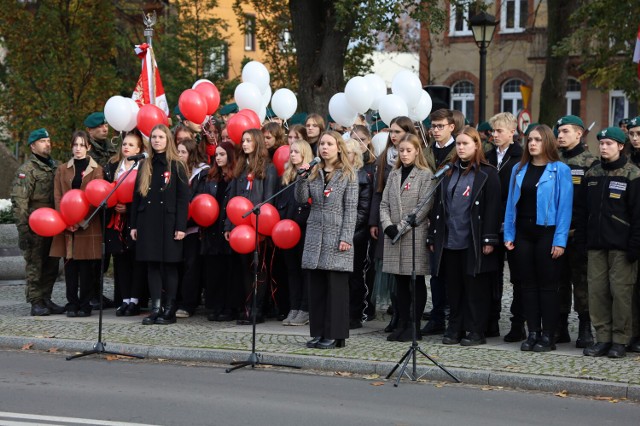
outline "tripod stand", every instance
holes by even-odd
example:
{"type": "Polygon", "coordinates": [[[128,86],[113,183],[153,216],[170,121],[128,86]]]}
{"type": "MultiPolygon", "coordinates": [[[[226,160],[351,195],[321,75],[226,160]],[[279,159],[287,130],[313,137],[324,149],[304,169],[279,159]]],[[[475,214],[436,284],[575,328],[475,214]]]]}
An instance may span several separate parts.
{"type": "Polygon", "coordinates": [[[109,351],[105,349],[105,344],[102,340],[103,310],[104,267],[106,254],[106,245],[105,241],[106,237],[106,220],[107,200],[114,194],[117,189],[138,164],[137,159],[128,171],[118,180],[108,195],[104,198],[100,204],[89,217],[80,224],[83,229],[87,227],[91,220],[96,216],[98,212],[102,212],[102,218],[101,231],[102,235],[101,250],[101,261],[99,283],[99,313],[98,336],[98,341],[94,344],[93,349],[84,351],[81,353],[66,357],[66,360],[71,360],[82,357],[97,354],[108,354],[143,359],[144,357],[140,355],[122,353],[113,351],[109,351]]]}
{"type": "Polygon", "coordinates": [[[417,323],[419,315],[416,308],[415,291],[416,293],[416,234],[415,229],[418,225],[416,218],[417,213],[432,197],[435,191],[440,184],[441,180],[434,186],[421,203],[417,205],[413,212],[407,216],[405,225],[392,240],[391,244],[395,244],[401,237],[408,226],[412,227],[412,267],[410,283],[410,289],[412,309],[411,308],[412,322],[412,343],[410,347],[385,378],[389,379],[397,369],[401,366],[394,387],[398,387],[401,379],[405,373],[412,381],[416,381],[425,375],[417,375],[417,354],[419,353],[425,357],[453,379],[457,384],[461,381],[456,377],[443,366],[421,349],[417,342],[417,323]],[[408,364],[412,359],[412,371],[409,373],[406,372],[408,364]]]}
{"type": "Polygon", "coordinates": [[[226,369],[226,373],[245,367],[250,366],[254,368],[258,365],[267,365],[300,369],[301,367],[283,364],[262,362],[262,355],[256,352],[256,329],[257,307],[258,271],[259,257],[259,238],[258,229],[260,210],[261,207],[297,183],[297,180],[292,182],[262,202],[256,205],[242,216],[244,219],[252,213],[256,215],[255,236],[255,246],[253,254],[254,270],[254,278],[252,294],[252,309],[251,313],[252,333],[252,348],[251,353],[246,361],[235,361],[230,363],[233,367],[226,369]]]}

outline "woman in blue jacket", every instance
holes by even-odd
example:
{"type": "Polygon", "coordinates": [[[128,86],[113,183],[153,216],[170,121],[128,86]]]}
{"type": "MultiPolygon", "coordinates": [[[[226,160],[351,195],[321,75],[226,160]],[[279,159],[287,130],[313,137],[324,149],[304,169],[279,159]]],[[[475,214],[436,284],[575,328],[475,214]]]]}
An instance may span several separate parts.
{"type": "Polygon", "coordinates": [[[527,340],[521,344],[521,350],[525,351],[546,352],[555,349],[554,334],[559,313],[558,282],[558,258],[564,254],[571,220],[573,193],[572,179],[569,167],[559,161],[555,138],[551,129],[545,125],[538,125],[529,133],[521,162],[512,169],[504,223],[504,239],[506,248],[514,251],[518,273],[522,280],[522,290],[523,310],[529,332],[527,340]]]}

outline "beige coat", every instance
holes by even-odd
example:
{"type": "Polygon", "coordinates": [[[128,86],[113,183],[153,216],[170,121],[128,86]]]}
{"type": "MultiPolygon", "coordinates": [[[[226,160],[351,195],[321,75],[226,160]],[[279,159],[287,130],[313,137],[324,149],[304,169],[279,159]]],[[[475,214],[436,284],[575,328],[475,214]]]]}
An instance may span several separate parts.
{"type": "MultiPolygon", "coordinates": [[[[431,179],[433,175],[431,171],[419,169],[415,166],[401,186],[401,169],[393,169],[389,175],[382,197],[380,208],[380,219],[383,230],[392,225],[396,225],[400,231],[406,223],[406,218],[425,198],[430,191],[434,183],[431,179]]],[[[411,275],[412,267],[412,238],[411,227],[408,226],[399,241],[392,245],[390,236],[384,235],[383,272],[401,275],[411,275]]],[[[426,246],[426,240],[428,228],[427,216],[433,204],[433,198],[421,207],[416,216],[418,225],[416,229],[416,275],[429,275],[428,253],[426,246]]]]}

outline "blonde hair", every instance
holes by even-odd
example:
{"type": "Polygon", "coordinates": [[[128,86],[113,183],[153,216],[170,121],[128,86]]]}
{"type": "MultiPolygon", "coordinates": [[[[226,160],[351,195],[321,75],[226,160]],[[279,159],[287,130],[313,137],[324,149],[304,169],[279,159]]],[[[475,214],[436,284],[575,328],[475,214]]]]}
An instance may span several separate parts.
{"type": "MultiPolygon", "coordinates": [[[[354,182],[356,175],[355,170],[346,157],[347,148],[341,134],[335,131],[329,130],[320,134],[320,138],[318,140],[318,146],[322,138],[326,135],[331,137],[336,140],[338,151],[338,157],[333,165],[335,169],[342,169],[342,179],[347,179],[354,182]]],[[[316,179],[319,175],[318,169],[319,170],[325,167],[325,162],[323,158],[318,166],[319,167],[313,169],[308,178],[310,181],[316,179]]]]}
{"type": "Polygon", "coordinates": [[[490,118],[489,121],[490,126],[494,129],[499,126],[502,125],[506,127],[510,130],[515,130],[517,127],[517,121],[515,117],[512,113],[508,112],[503,112],[495,115],[490,118]]]}
{"type": "MultiPolygon", "coordinates": [[[[166,136],[167,141],[166,148],[167,170],[171,170],[175,167],[183,170],[186,176],[186,165],[179,159],[176,146],[173,139],[173,135],[168,127],[163,124],[159,124],[154,126],[150,135],[152,135],[154,131],[161,130],[166,136]]],[[[152,161],[156,154],[154,150],[150,148],[149,153],[149,157],[142,162],[139,168],[138,175],[139,180],[138,191],[142,196],[147,196],[151,182],[151,178],[153,170],[152,161]]]]}
{"type": "Polygon", "coordinates": [[[348,152],[353,152],[356,154],[354,158],[352,166],[353,166],[355,170],[359,170],[364,166],[363,155],[360,149],[360,144],[356,139],[350,138],[344,142],[348,152]]]}
{"type": "MultiPolygon", "coordinates": [[[[400,141],[398,144],[398,148],[403,142],[407,142],[411,143],[414,148],[417,152],[416,158],[414,162],[415,167],[422,170],[430,170],[430,168],[423,153],[423,145],[421,139],[417,136],[413,134],[406,134],[400,141]]],[[[396,161],[395,168],[397,169],[402,167],[402,163],[399,154],[396,161]]]]}
{"type": "MultiPolygon", "coordinates": [[[[295,145],[299,148],[302,158],[302,163],[310,163],[313,159],[313,154],[312,149],[308,142],[302,140],[298,140],[290,145],[291,151],[295,145]]],[[[285,165],[284,172],[282,176],[282,183],[286,185],[292,182],[297,179],[297,175],[298,169],[292,164],[290,156],[285,165]]]]}

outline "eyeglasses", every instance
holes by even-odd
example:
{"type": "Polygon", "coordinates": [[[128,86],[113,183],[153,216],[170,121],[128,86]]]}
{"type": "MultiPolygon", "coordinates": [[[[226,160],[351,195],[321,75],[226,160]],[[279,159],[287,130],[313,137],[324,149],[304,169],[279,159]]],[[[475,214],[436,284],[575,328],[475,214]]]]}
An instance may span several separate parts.
{"type": "Polygon", "coordinates": [[[436,129],[441,131],[442,130],[447,126],[450,124],[432,124],[431,127],[431,129],[435,130],[436,129]]]}

